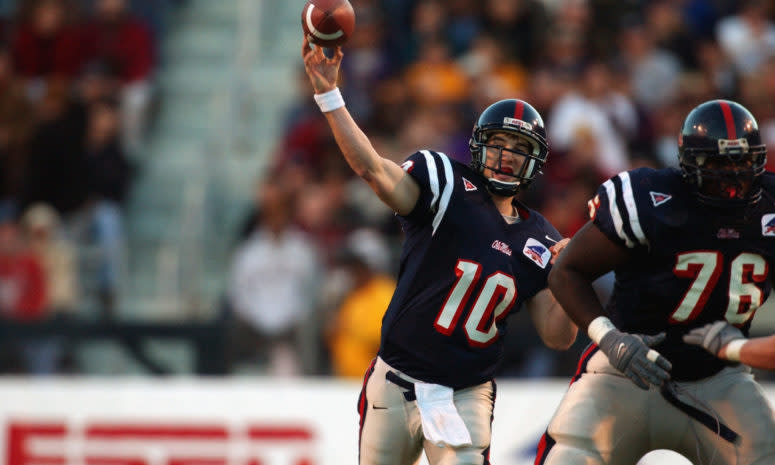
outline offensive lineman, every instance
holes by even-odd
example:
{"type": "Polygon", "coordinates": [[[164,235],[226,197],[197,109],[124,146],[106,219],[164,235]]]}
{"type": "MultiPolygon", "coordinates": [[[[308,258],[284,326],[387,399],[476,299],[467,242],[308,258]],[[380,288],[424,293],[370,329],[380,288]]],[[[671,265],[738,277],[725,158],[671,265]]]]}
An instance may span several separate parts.
{"type": "Polygon", "coordinates": [[[692,330],[722,318],[747,334],[752,316],[771,291],[769,268],[775,258],[775,176],[765,172],[766,153],[755,118],[740,104],[722,99],[701,103],[686,116],[679,137],[679,169],[640,169],[621,173],[603,184],[590,204],[591,221],[578,232],[558,259],[549,279],[551,290],[576,323],[587,331],[593,342],[582,356],[577,373],[539,445],[535,464],[568,465],[634,465],[644,454],[656,449],[668,449],[681,453],[693,463],[721,465],[762,465],[775,463],[775,414],[746,366],[727,364],[697,346],[684,344],[684,336],[692,330]],[[597,276],[615,269],[616,284],[605,314],[590,285],[597,276]]]}
{"type": "Polygon", "coordinates": [[[495,390],[493,375],[500,360],[506,315],[525,305],[542,340],[551,348],[566,349],[575,341],[576,328],[546,287],[552,258],[565,244],[556,229],[539,214],[516,201],[517,192],[528,185],[539,172],[549,153],[542,119],[532,106],[520,100],[502,100],[488,107],[479,117],[471,141],[472,162],[470,168],[439,153],[424,149],[412,155],[400,166],[380,156],[346,110],[336,84],[343,53],[339,47],[332,58],[326,58],[320,47],[312,47],[305,38],[301,52],[318,102],[349,165],[396,214],[406,234],[396,292],[383,318],[381,344],[377,358],[367,370],[358,405],[360,416],[359,462],[364,465],[407,465],[417,463],[423,450],[431,464],[488,464],[495,390]]]}

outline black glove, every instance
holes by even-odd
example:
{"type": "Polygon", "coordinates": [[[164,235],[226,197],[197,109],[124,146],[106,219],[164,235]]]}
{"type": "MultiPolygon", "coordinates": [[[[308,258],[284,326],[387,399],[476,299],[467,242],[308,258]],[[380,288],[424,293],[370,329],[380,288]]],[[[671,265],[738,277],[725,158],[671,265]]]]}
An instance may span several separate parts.
{"type": "Polygon", "coordinates": [[[719,350],[733,340],[742,339],[746,338],[739,329],[724,321],[717,321],[692,330],[683,336],[683,341],[686,343],[701,346],[715,356],[718,356],[719,350]]]}
{"type": "Polygon", "coordinates": [[[643,389],[649,389],[649,385],[660,386],[670,378],[669,371],[672,367],[671,363],[659,353],[649,348],[662,342],[666,336],[664,332],[654,335],[636,335],[611,329],[601,339],[598,345],[607,356],[609,363],[643,389]]]}

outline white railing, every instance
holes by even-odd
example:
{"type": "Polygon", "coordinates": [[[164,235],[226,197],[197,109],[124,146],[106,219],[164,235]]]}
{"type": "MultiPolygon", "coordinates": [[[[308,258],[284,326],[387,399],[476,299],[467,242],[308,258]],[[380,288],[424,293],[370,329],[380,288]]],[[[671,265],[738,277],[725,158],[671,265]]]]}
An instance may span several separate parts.
{"type": "MultiPolygon", "coordinates": [[[[236,47],[222,53],[233,53],[233,67],[224,71],[224,82],[214,88],[208,110],[212,125],[203,145],[193,159],[183,187],[181,219],[177,236],[179,240],[168,241],[160,246],[157,258],[158,282],[156,304],[164,312],[183,312],[182,317],[195,319],[209,315],[215,302],[214,296],[208,296],[203,290],[207,272],[204,268],[205,255],[213,252],[212,240],[228,241],[224,234],[232,234],[216,218],[223,219],[224,212],[220,211],[233,195],[227,159],[237,146],[248,138],[250,129],[244,110],[246,99],[255,96],[249,76],[259,61],[263,0],[232,0],[237,2],[236,14],[237,34],[236,47]]],[[[227,246],[219,244],[216,251],[225,253],[227,246]]]]}

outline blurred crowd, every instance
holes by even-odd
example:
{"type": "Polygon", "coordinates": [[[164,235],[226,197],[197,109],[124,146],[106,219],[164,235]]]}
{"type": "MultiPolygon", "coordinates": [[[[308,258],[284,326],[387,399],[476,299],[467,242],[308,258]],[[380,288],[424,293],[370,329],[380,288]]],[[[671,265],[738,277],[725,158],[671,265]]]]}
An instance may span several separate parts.
{"type": "MultiPolygon", "coordinates": [[[[542,113],[548,129],[550,155],[543,174],[521,199],[544,214],[564,236],[571,236],[587,219],[586,203],[602,181],[622,170],[639,166],[665,167],[677,164],[677,134],[684,115],[700,101],[728,97],[744,104],[756,115],[767,143],[775,148],[775,6],[766,0],[351,0],[357,15],[357,28],[344,49],[341,88],[348,107],[379,153],[399,163],[419,149],[439,150],[464,163],[469,159],[468,141],[477,114],[495,100],[517,97],[527,100],[542,113]]],[[[0,320],[51,321],[82,313],[85,301],[93,299],[96,319],[111,321],[126,261],[123,208],[158,100],[154,77],[160,65],[158,49],[165,32],[164,11],[184,0],[0,0],[0,320]]],[[[286,375],[332,375],[359,378],[378,348],[381,318],[394,290],[403,235],[392,213],[347,166],[316,104],[299,56],[299,98],[283,117],[270,166],[257,180],[253,205],[235,239],[223,308],[229,323],[229,371],[286,375]]],[[[544,349],[523,313],[512,316],[502,376],[568,376],[585,338],[565,354],[544,349]]],[[[0,350],[0,371],[48,373],[66,370],[66,345],[60,337],[20,341],[14,351],[0,350]]]]}
{"type": "MultiPolygon", "coordinates": [[[[132,178],[132,161],[141,150],[154,99],[154,72],[158,63],[156,50],[163,23],[161,17],[166,0],[0,0],[0,187],[0,318],[13,321],[43,321],[69,317],[91,298],[97,318],[111,319],[125,264],[123,206],[132,178]]],[[[56,372],[62,353],[51,340],[23,342],[11,352],[6,345],[0,353],[0,371],[56,372]]]]}
{"type": "MultiPolygon", "coordinates": [[[[677,135],[684,116],[697,104],[716,97],[738,100],[755,114],[769,146],[775,145],[775,5],[766,0],[351,0],[357,16],[355,32],[345,46],[340,87],[349,110],[370,138],[379,153],[399,163],[419,149],[439,150],[464,163],[469,159],[468,141],[477,114],[492,102],[505,98],[523,98],[536,107],[546,122],[551,153],[542,175],[521,200],[542,212],[564,236],[571,236],[588,220],[586,204],[602,181],[623,170],[641,166],[677,166],[677,135]]],[[[392,214],[350,170],[338,150],[326,122],[311,97],[312,89],[302,68],[299,72],[300,99],[288,112],[269,172],[257,184],[255,207],[235,249],[228,300],[239,326],[235,361],[278,374],[331,374],[358,378],[378,349],[380,320],[395,284],[402,235],[392,214]]],[[[502,376],[570,375],[584,337],[567,354],[545,350],[522,315],[512,316],[502,376]]]]}

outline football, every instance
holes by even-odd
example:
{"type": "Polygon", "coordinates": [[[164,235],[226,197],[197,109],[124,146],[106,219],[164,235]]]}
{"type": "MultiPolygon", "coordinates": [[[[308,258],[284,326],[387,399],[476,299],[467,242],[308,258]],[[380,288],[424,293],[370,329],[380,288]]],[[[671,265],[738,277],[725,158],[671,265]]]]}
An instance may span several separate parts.
{"type": "Polygon", "coordinates": [[[348,0],[308,0],[303,9],[301,19],[304,32],[310,42],[323,47],[330,48],[343,45],[347,40],[355,28],[355,14],[352,6],[348,0]]]}

